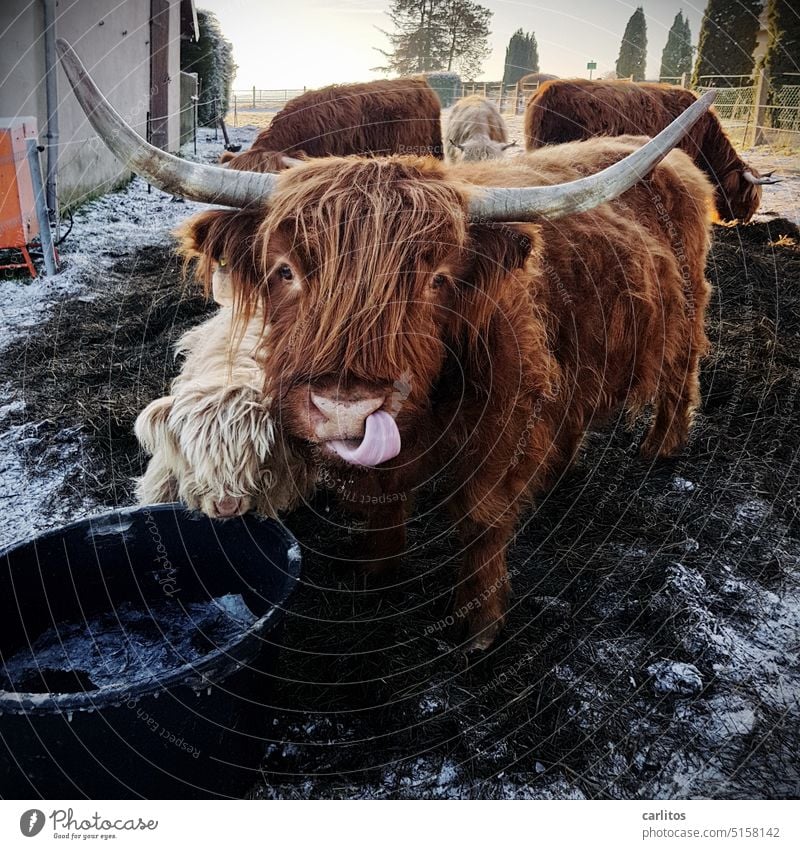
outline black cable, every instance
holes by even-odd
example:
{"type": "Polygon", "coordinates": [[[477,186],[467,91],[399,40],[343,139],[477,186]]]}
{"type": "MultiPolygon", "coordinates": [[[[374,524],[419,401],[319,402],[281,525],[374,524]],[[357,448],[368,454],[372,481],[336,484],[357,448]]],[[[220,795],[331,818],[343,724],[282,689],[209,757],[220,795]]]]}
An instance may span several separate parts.
{"type": "Polygon", "coordinates": [[[56,241],[54,243],[55,246],[60,246],[65,239],[69,236],[73,228],[74,224],[74,219],[72,213],[68,212],[67,214],[69,218],[69,226],[66,232],[56,241]]]}

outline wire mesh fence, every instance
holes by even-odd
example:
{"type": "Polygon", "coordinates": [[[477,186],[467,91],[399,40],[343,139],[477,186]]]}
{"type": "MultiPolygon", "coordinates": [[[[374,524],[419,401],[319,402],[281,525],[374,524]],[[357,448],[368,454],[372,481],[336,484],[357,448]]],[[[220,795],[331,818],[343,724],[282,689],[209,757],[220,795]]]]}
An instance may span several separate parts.
{"type": "MultiPolygon", "coordinates": [[[[715,109],[725,129],[737,148],[767,143],[800,152],[800,75],[797,75],[797,84],[785,85],[770,90],[768,79],[763,81],[766,90],[759,91],[759,80],[747,75],[731,76],[700,76],[698,84],[692,88],[699,94],[713,88],[717,93],[715,109]]],[[[306,88],[264,89],[253,88],[232,91],[227,119],[231,125],[250,124],[266,126],[274,114],[285,106],[287,102],[305,92],[306,88]]],[[[495,103],[504,114],[523,115],[528,98],[536,91],[541,83],[505,84],[500,81],[470,81],[461,83],[460,96],[481,95],[495,103]]],[[[679,85],[688,82],[687,77],[660,77],[661,82],[679,85]]]]}
{"type": "Polygon", "coordinates": [[[260,125],[268,121],[272,114],[279,111],[291,100],[305,92],[307,88],[261,89],[253,88],[249,89],[235,90],[231,92],[227,119],[234,127],[239,126],[240,120],[244,123],[253,123],[260,125]]]}
{"type": "Polygon", "coordinates": [[[755,119],[756,86],[719,87],[702,85],[694,89],[697,94],[702,94],[713,88],[716,92],[716,98],[714,104],[716,112],[724,128],[735,145],[739,147],[746,145],[752,136],[756,118],[755,119]]]}

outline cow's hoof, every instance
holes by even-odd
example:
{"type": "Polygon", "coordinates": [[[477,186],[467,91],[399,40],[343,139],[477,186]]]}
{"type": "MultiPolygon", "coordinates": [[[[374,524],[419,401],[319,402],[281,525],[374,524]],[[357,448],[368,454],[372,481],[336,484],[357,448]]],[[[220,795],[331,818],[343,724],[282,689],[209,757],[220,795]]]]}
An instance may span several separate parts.
{"type": "Polygon", "coordinates": [[[504,622],[504,618],[500,618],[481,627],[473,625],[469,630],[470,635],[464,649],[467,654],[480,654],[491,648],[495,643],[499,635],[503,628],[504,622]]]}
{"type": "Polygon", "coordinates": [[[468,654],[474,654],[483,653],[493,645],[497,636],[496,633],[490,634],[482,633],[469,641],[465,648],[465,652],[468,654]]]}

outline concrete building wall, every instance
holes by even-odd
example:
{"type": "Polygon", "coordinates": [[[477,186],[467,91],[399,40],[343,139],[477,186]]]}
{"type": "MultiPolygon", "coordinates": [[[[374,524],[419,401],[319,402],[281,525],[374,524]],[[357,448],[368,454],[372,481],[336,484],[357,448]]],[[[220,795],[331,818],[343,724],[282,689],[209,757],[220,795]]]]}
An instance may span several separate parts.
{"type": "Polygon", "coordinates": [[[169,92],[169,115],[168,134],[169,140],[168,149],[173,152],[180,148],[180,121],[181,101],[180,78],[181,71],[180,64],[180,28],[181,24],[180,3],[175,0],[171,0],[170,17],[169,92]]]}
{"type": "MultiPolygon", "coordinates": [[[[56,33],[71,43],[109,101],[142,136],[146,134],[150,92],[150,0],[59,0],[56,9],[56,33]]],[[[36,115],[42,144],[46,125],[46,106],[44,76],[43,6],[41,0],[0,0],[0,116],[36,115]]],[[[129,175],[97,137],[84,115],[60,67],[58,71],[59,163],[58,176],[58,198],[62,207],[109,189],[127,179],[129,175]]],[[[170,94],[169,149],[176,150],[179,144],[180,65],[180,2],[171,0],[170,18],[170,94]]]]}

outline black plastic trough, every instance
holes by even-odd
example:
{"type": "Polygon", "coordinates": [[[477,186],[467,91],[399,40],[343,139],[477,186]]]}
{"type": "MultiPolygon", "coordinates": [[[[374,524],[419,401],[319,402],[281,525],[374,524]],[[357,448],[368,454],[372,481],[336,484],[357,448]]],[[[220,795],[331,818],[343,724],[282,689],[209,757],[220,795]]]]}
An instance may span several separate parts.
{"type": "Polygon", "coordinates": [[[179,504],[118,511],[81,521],[0,552],[0,798],[198,798],[241,795],[257,778],[268,727],[276,629],[300,572],[299,548],[291,534],[277,523],[246,516],[222,522],[186,512],[179,504]]]}

